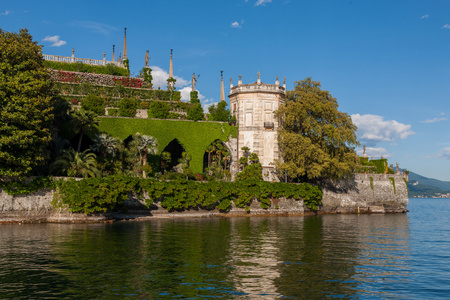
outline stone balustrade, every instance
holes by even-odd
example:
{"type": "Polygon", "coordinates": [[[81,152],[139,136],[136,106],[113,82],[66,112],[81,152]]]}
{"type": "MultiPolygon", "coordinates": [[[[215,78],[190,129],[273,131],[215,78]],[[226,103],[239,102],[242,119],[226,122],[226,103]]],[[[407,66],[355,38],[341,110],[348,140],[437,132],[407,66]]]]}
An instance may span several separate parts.
{"type": "Polygon", "coordinates": [[[112,61],[107,61],[105,55],[104,55],[102,60],[94,59],[78,58],[73,55],[71,56],[65,56],[55,55],[43,54],[43,56],[44,60],[51,61],[69,63],[74,63],[79,62],[90,65],[102,66],[106,66],[108,64],[113,64],[119,67],[125,68],[125,67],[122,62],[112,61]]]}
{"type": "Polygon", "coordinates": [[[278,93],[285,94],[286,90],[283,86],[278,85],[274,84],[260,84],[254,83],[252,84],[239,84],[230,88],[230,95],[232,95],[238,93],[252,93],[259,92],[278,93]]]}

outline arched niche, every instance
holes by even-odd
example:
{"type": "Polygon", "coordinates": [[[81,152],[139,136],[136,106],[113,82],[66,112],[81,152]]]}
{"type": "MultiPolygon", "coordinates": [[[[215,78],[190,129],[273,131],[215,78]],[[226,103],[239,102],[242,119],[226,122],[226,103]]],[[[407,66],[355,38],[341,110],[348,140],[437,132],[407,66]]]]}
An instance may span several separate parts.
{"type": "Polygon", "coordinates": [[[182,144],[180,143],[178,139],[175,138],[168,144],[160,154],[161,158],[161,171],[168,171],[172,170],[174,166],[178,165],[178,162],[181,157],[182,159],[182,153],[186,151],[182,144]],[[170,160],[168,161],[163,158],[164,154],[162,153],[166,152],[170,153],[170,160]]]}

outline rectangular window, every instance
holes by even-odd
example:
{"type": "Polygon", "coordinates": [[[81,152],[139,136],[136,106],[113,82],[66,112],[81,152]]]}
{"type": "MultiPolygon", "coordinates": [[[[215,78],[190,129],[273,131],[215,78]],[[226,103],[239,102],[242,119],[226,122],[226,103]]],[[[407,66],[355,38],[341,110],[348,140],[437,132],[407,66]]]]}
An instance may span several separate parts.
{"type": "Polygon", "coordinates": [[[252,113],[246,113],[246,122],[245,120],[246,127],[251,127],[252,125],[252,113]]]}

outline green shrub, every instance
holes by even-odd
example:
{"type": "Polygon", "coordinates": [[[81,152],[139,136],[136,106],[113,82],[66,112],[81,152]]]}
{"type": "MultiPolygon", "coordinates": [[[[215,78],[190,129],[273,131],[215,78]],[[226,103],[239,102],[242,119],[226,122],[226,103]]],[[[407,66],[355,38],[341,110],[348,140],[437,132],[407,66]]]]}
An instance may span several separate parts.
{"type": "Polygon", "coordinates": [[[119,114],[119,110],[115,108],[109,108],[107,110],[108,112],[108,116],[118,116],[119,114]]]}
{"type": "Polygon", "coordinates": [[[83,99],[82,103],[82,107],[83,109],[91,111],[100,116],[106,115],[105,114],[105,98],[102,97],[97,95],[90,94],[83,99]]]}
{"type": "Polygon", "coordinates": [[[122,98],[119,102],[119,116],[126,117],[133,117],[136,115],[136,111],[139,106],[140,102],[138,100],[130,98],[122,98]]]}
{"type": "Polygon", "coordinates": [[[83,180],[77,181],[70,179],[66,181],[61,180],[57,184],[58,188],[58,192],[53,201],[53,206],[68,206],[71,212],[79,212],[88,214],[111,211],[118,209],[123,202],[128,198],[129,193],[134,192],[140,195],[141,190],[139,184],[139,178],[120,176],[109,176],[98,178],[88,178],[83,180]]]}
{"type": "Polygon", "coordinates": [[[171,107],[168,103],[160,101],[154,101],[150,103],[148,112],[148,116],[149,118],[166,119],[168,118],[171,107]]]}
{"type": "Polygon", "coordinates": [[[255,164],[246,165],[243,171],[239,172],[236,177],[236,180],[242,181],[243,180],[248,180],[261,181],[263,180],[262,173],[262,165],[259,163],[253,163],[255,164]]]}

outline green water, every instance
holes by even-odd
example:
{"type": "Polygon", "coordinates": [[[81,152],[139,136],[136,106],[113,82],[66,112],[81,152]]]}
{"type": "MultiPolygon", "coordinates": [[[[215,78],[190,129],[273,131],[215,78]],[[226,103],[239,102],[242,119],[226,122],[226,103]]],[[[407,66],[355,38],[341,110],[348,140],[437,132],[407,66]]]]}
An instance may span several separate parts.
{"type": "Polygon", "coordinates": [[[450,270],[440,263],[450,261],[449,255],[433,260],[429,256],[444,254],[450,242],[447,223],[447,236],[437,235],[433,240],[423,225],[425,221],[415,217],[416,212],[406,214],[384,215],[337,215],[313,217],[282,217],[175,219],[157,219],[146,222],[122,222],[113,224],[79,225],[55,224],[4,225],[0,227],[0,299],[200,299],[204,298],[259,299],[291,298],[296,299],[348,298],[381,299],[437,299],[448,295],[450,270]],[[433,250],[424,242],[427,237],[435,242],[433,250]]]}

